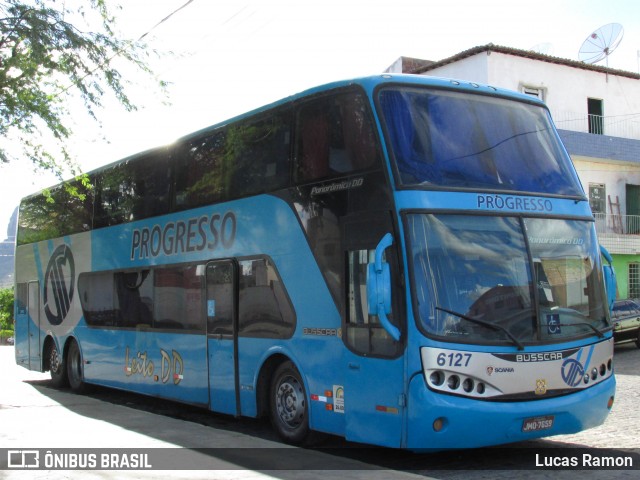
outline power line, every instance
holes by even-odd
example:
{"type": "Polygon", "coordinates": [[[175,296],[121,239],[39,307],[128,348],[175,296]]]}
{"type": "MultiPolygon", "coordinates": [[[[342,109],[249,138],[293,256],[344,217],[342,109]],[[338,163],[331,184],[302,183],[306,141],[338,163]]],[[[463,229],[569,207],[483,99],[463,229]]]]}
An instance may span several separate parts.
{"type": "Polygon", "coordinates": [[[156,28],[168,20],[174,15],[185,8],[192,3],[193,3],[194,0],[188,0],[186,3],[179,7],[164,18],[161,20],[156,24],[148,31],[142,35],[138,38],[138,41],[140,41],[144,38],[156,28]]]}
{"type": "MultiPolygon", "coordinates": [[[[185,8],[195,0],[188,0],[187,2],[176,9],[156,24],[146,32],[139,37],[137,41],[140,41],[148,35],[155,29],[162,24],[168,20],[177,13],[185,8]]],[[[94,74],[98,71],[103,69],[116,57],[121,54],[123,50],[122,49],[117,51],[109,58],[104,62],[83,76],[80,80],[81,81],[94,74]]],[[[54,95],[57,97],[70,89],[75,85],[71,84],[54,95]]]]}

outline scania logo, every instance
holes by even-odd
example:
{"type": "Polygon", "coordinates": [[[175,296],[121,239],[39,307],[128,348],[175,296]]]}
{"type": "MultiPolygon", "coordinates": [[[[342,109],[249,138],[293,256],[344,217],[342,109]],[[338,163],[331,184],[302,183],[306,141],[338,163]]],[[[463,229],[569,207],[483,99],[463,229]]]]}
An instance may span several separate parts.
{"type": "Polygon", "coordinates": [[[74,259],[70,248],[66,245],[60,245],[54,252],[49,260],[44,279],[44,307],[45,313],[49,321],[53,325],[60,325],[69,312],[74,293],[75,268],[74,259]]]}
{"type": "Polygon", "coordinates": [[[562,364],[561,374],[563,379],[566,384],[572,387],[576,387],[581,381],[583,377],[584,373],[584,368],[582,364],[578,361],[574,359],[568,359],[562,364]]]}

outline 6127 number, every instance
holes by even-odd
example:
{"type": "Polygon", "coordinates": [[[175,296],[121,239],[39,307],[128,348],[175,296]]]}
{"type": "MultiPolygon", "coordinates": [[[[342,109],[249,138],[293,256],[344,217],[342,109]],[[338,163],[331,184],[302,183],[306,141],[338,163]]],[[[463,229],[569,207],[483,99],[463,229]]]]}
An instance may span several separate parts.
{"type": "Polygon", "coordinates": [[[437,357],[437,365],[443,367],[441,366],[456,367],[467,367],[469,364],[473,354],[467,353],[440,353],[437,357]]]}

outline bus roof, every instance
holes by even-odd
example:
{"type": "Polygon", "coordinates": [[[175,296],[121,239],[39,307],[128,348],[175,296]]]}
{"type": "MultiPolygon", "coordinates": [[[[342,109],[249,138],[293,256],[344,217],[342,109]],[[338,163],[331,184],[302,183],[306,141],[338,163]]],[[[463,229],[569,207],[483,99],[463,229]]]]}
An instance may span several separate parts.
{"type": "Polygon", "coordinates": [[[544,105],[538,98],[515,91],[463,80],[430,76],[410,74],[396,74],[384,73],[384,74],[360,77],[332,82],[313,87],[263,106],[186,135],[177,140],[178,141],[194,137],[216,128],[248,118],[281,106],[301,100],[305,98],[333,90],[358,85],[370,94],[381,85],[390,84],[404,84],[456,90],[464,92],[489,94],[544,105]]]}
{"type": "MultiPolygon", "coordinates": [[[[535,97],[514,91],[464,80],[412,74],[395,74],[386,73],[377,75],[367,76],[331,82],[308,89],[206,127],[187,134],[174,140],[170,143],[150,148],[119,159],[87,172],[89,174],[99,173],[121,163],[125,163],[150,154],[172,148],[173,145],[199,137],[220,128],[261,114],[277,108],[285,106],[309,97],[333,90],[353,86],[361,86],[370,96],[379,87],[383,85],[400,84],[446,89],[469,93],[482,93],[542,105],[543,107],[544,103],[535,97]]],[[[41,194],[41,190],[25,197],[29,198],[41,194]]],[[[67,182],[63,182],[47,189],[55,188],[67,182]]]]}

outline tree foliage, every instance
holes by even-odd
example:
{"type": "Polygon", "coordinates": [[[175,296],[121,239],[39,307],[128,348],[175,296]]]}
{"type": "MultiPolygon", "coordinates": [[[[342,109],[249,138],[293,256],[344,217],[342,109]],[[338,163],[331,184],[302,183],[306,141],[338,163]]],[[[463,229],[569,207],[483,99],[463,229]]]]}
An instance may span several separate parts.
{"type": "Polygon", "coordinates": [[[13,331],[14,296],[13,288],[7,288],[5,289],[0,289],[0,330],[9,331],[13,331]]]}
{"type": "MultiPolygon", "coordinates": [[[[0,163],[27,157],[40,169],[52,171],[61,177],[66,167],[75,175],[74,163],[65,142],[71,136],[70,119],[71,105],[81,99],[85,111],[97,121],[97,111],[103,104],[105,94],[111,93],[127,111],[135,110],[136,106],[127,93],[128,82],[115,65],[116,58],[120,65],[131,65],[140,72],[153,76],[148,63],[148,51],[145,45],[136,41],[119,38],[115,31],[115,20],[106,4],[106,0],[91,0],[79,3],[77,7],[69,8],[70,1],[38,0],[0,0],[0,138],[10,138],[22,147],[16,151],[10,151],[0,143],[0,163]]],[[[154,80],[154,85],[164,85],[154,80]]]]}

